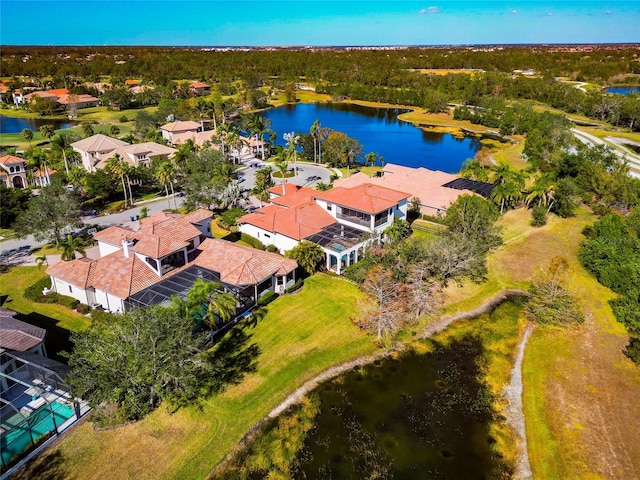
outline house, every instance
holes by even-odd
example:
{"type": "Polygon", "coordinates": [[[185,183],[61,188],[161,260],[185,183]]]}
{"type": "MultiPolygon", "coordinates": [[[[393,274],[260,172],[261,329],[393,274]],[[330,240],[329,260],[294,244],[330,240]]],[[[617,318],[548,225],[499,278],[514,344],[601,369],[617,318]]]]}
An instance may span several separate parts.
{"type": "Polygon", "coordinates": [[[173,135],[173,145],[181,145],[185,143],[190,139],[193,143],[201,149],[208,141],[210,148],[217,149],[221,148],[215,143],[216,130],[207,130],[205,131],[201,131],[195,132],[191,131],[179,133],[173,135]]]}
{"type": "Polygon", "coordinates": [[[417,168],[406,167],[393,164],[384,165],[383,176],[372,178],[362,171],[346,178],[339,179],[334,182],[334,187],[341,187],[352,188],[360,185],[369,184],[377,185],[410,193],[412,198],[418,198],[420,202],[420,210],[422,214],[435,215],[442,213],[462,195],[469,194],[474,195],[478,193],[486,197],[490,195],[493,184],[462,179],[458,176],[440,171],[429,170],[423,167],[417,168]]]}
{"type": "Polygon", "coordinates": [[[29,352],[46,357],[46,350],[44,344],[44,340],[47,333],[45,329],[30,324],[22,321],[15,318],[16,312],[0,307],[0,350],[8,350],[14,352],[29,352]]]}
{"type": "Polygon", "coordinates": [[[209,95],[211,92],[210,87],[211,86],[207,84],[202,82],[194,82],[191,86],[191,91],[197,96],[205,95],[209,95]]]}
{"type": "Polygon", "coordinates": [[[270,188],[270,204],[242,217],[238,221],[240,231],[259,239],[263,244],[275,246],[279,251],[284,252],[293,248],[302,240],[308,240],[321,246],[325,253],[326,268],[339,274],[348,266],[358,261],[371,241],[379,239],[383,231],[393,223],[395,218],[406,219],[408,193],[371,184],[364,184],[351,188],[338,187],[328,191],[322,192],[290,184],[285,184],[270,188]]]}
{"type": "Polygon", "coordinates": [[[131,165],[135,167],[141,164],[148,165],[153,157],[158,157],[171,158],[176,150],[172,148],[153,142],[147,142],[133,145],[118,139],[101,134],[96,134],[71,144],[71,147],[80,154],[83,165],[87,171],[92,172],[104,168],[109,159],[117,155],[131,165]]]}
{"type": "Polygon", "coordinates": [[[24,159],[10,155],[5,155],[0,158],[0,182],[9,188],[27,188],[28,182],[27,183],[26,167],[24,159]]]}
{"type": "Polygon", "coordinates": [[[16,103],[16,97],[14,94],[14,102],[17,105],[20,103],[27,103],[32,101],[37,97],[44,99],[49,99],[61,107],[68,108],[72,106],[77,109],[93,107],[98,106],[101,101],[97,98],[87,94],[76,94],[70,93],[68,89],[64,88],[56,89],[44,91],[37,91],[27,94],[20,98],[20,102],[16,103]]]}
{"type": "Polygon", "coordinates": [[[238,299],[239,310],[244,311],[256,304],[259,295],[269,290],[281,290],[295,282],[294,273],[298,263],[274,254],[211,238],[211,212],[201,209],[186,215],[161,212],[126,226],[113,226],[95,234],[94,239],[98,242],[100,258],[93,260],[85,258],[59,262],[49,267],[46,272],[51,278],[53,290],[77,299],[81,302],[113,312],[119,312],[132,308],[157,304],[167,305],[172,295],[185,296],[197,279],[222,282],[226,291],[234,292],[238,299]]]}
{"type": "Polygon", "coordinates": [[[174,136],[181,134],[188,133],[196,133],[201,131],[201,126],[199,123],[191,121],[175,121],[166,124],[160,127],[163,138],[172,144],[175,144],[174,136]]]}

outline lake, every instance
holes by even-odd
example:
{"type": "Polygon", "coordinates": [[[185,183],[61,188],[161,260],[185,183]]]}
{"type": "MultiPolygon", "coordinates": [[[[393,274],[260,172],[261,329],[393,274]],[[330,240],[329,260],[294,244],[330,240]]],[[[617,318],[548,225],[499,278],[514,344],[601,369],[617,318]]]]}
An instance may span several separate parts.
{"type": "Polygon", "coordinates": [[[57,119],[29,118],[17,118],[0,115],[0,133],[20,133],[25,129],[29,129],[35,132],[43,125],[53,125],[56,130],[59,129],[71,128],[77,125],[76,123],[70,121],[57,119]]]}
{"type": "Polygon", "coordinates": [[[397,118],[405,110],[390,108],[375,108],[343,103],[318,103],[289,105],[263,111],[262,115],[271,121],[271,129],[277,133],[276,144],[285,146],[283,134],[291,131],[308,133],[311,126],[316,119],[320,120],[321,126],[345,133],[351,137],[358,139],[363,146],[363,155],[370,152],[376,152],[383,156],[386,162],[412,167],[421,167],[453,173],[457,173],[466,159],[473,157],[481,145],[477,137],[457,138],[450,134],[427,132],[397,118]]]}
{"type": "Polygon", "coordinates": [[[621,86],[617,87],[608,87],[603,90],[607,92],[610,93],[625,95],[628,95],[632,93],[636,93],[640,94],[640,87],[634,86],[621,86]]]}

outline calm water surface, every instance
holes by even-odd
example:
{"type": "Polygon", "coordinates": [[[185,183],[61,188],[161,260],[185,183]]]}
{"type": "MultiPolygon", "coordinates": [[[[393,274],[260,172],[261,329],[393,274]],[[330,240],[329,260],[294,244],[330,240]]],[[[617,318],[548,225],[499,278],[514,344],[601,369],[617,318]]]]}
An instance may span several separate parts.
{"type": "Polygon", "coordinates": [[[623,86],[619,87],[609,87],[605,88],[605,91],[611,93],[617,94],[628,95],[632,93],[639,93],[640,95],[640,87],[634,86],[623,86]]]}
{"type": "Polygon", "coordinates": [[[19,133],[25,129],[29,129],[35,132],[39,129],[40,126],[47,125],[53,125],[55,129],[61,129],[74,127],[76,124],[72,122],[64,120],[60,120],[35,118],[17,118],[0,115],[0,133],[19,133]]]}
{"type": "Polygon", "coordinates": [[[323,127],[328,127],[358,139],[363,146],[363,155],[369,152],[376,152],[383,156],[386,162],[413,167],[423,167],[453,173],[458,172],[466,159],[471,158],[480,147],[479,139],[471,137],[456,138],[452,135],[426,132],[408,123],[398,120],[397,116],[406,110],[383,108],[374,108],[342,103],[289,105],[265,111],[261,114],[272,121],[271,128],[278,134],[276,144],[284,146],[283,134],[292,131],[306,133],[317,118],[323,127]]]}

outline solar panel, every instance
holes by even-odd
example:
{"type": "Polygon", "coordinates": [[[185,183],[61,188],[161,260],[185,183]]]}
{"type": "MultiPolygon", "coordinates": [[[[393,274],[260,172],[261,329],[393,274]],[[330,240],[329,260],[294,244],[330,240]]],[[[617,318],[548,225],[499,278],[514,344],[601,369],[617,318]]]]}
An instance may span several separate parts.
{"type": "Polygon", "coordinates": [[[459,178],[454,180],[443,185],[443,187],[446,187],[458,190],[469,190],[479,194],[485,198],[489,198],[493,189],[495,186],[494,184],[470,179],[459,178]]]}

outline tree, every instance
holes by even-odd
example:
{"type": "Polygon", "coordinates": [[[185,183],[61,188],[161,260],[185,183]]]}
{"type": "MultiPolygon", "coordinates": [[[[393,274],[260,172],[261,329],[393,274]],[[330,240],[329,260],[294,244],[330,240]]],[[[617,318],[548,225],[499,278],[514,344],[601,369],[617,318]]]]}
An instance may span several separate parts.
{"type": "Polygon", "coordinates": [[[528,290],[529,298],[525,308],[525,313],[529,320],[542,324],[559,324],[580,323],[585,320],[576,301],[567,289],[569,282],[569,265],[566,259],[559,257],[554,257],[546,268],[538,269],[528,290]]]}
{"type": "Polygon", "coordinates": [[[392,224],[384,230],[383,234],[387,237],[390,242],[396,243],[410,236],[412,232],[411,226],[409,224],[406,220],[395,217],[392,224]]]}
{"type": "Polygon", "coordinates": [[[374,152],[371,152],[365,155],[365,166],[370,164],[371,168],[371,175],[369,176],[373,177],[374,175],[374,167],[377,160],[380,156],[379,154],[374,152]]]}
{"type": "Polygon", "coordinates": [[[315,164],[320,158],[320,135],[321,127],[320,120],[316,119],[310,128],[309,132],[312,138],[313,142],[314,149],[313,158],[315,164]]]}
{"type": "Polygon", "coordinates": [[[173,185],[173,181],[177,173],[177,169],[173,163],[169,161],[165,161],[156,168],[155,175],[156,180],[164,186],[169,208],[170,208],[170,199],[168,189],[168,185],[172,186],[171,187],[171,192],[174,199],[174,206],[177,210],[177,205],[173,185]]]}
{"type": "Polygon", "coordinates": [[[184,304],[178,303],[167,308],[158,306],[126,312],[109,322],[95,323],[87,330],[71,335],[74,346],[69,359],[71,370],[68,379],[76,395],[84,399],[99,412],[116,405],[125,418],[133,420],[141,419],[164,401],[171,407],[176,408],[197,402],[200,398],[222,390],[226,384],[240,382],[245,372],[256,371],[255,357],[260,353],[257,345],[247,345],[248,336],[236,328],[210,351],[207,347],[206,339],[201,335],[193,335],[193,317],[187,314],[184,304]]]}
{"type": "Polygon", "coordinates": [[[39,127],[39,131],[42,137],[47,139],[51,143],[51,139],[55,133],[55,128],[53,125],[47,124],[39,127]]]}
{"type": "Polygon", "coordinates": [[[286,177],[288,170],[288,163],[284,160],[280,161],[276,163],[277,170],[281,179],[282,191],[282,195],[286,195],[286,177]]]}
{"type": "Polygon", "coordinates": [[[226,209],[235,207],[239,201],[246,197],[245,196],[241,189],[237,180],[233,180],[223,188],[218,198],[219,203],[222,207],[226,209]]]}
{"type": "Polygon", "coordinates": [[[41,189],[40,195],[32,197],[27,204],[26,209],[19,214],[14,225],[14,229],[17,235],[22,238],[32,234],[37,241],[48,239],[57,245],[63,230],[71,225],[75,225],[79,222],[81,214],[78,200],[75,194],[68,192],[58,181],[51,185],[41,189]]]}
{"type": "Polygon", "coordinates": [[[68,160],[67,151],[71,148],[71,144],[77,140],[77,136],[73,134],[64,133],[60,133],[51,139],[52,147],[62,152],[65,167],[65,171],[68,176],[69,174],[69,164],[68,160]]]}
{"type": "Polygon", "coordinates": [[[116,136],[120,134],[120,128],[116,125],[111,125],[110,130],[110,135],[115,137],[116,136]]]}
{"type": "Polygon", "coordinates": [[[265,134],[269,132],[270,121],[266,119],[261,115],[255,114],[250,116],[247,122],[247,127],[251,133],[251,134],[255,136],[256,140],[260,140],[261,144],[261,157],[264,162],[265,158],[264,138],[265,134]]]}
{"type": "Polygon", "coordinates": [[[271,166],[268,165],[257,170],[255,174],[255,187],[251,190],[251,194],[255,195],[260,201],[260,202],[267,201],[269,197],[268,191],[274,184],[272,176],[273,170],[271,166]]]}
{"type": "Polygon", "coordinates": [[[489,177],[487,169],[483,167],[479,159],[474,159],[468,158],[464,163],[460,172],[461,177],[475,180],[484,182],[488,181],[489,177]]]}
{"type": "MultiPolygon", "coordinates": [[[[113,157],[109,158],[106,164],[105,168],[112,173],[116,175],[120,178],[122,185],[124,197],[124,202],[125,208],[127,205],[128,198],[127,194],[127,190],[125,181],[125,177],[127,177],[128,168],[128,164],[120,158],[119,154],[115,154],[113,157]]],[[[132,203],[131,199],[129,203],[132,203]]]]}
{"type": "Polygon", "coordinates": [[[202,279],[197,279],[187,295],[186,302],[187,312],[191,314],[200,316],[213,331],[223,323],[230,321],[237,310],[237,300],[233,294],[222,292],[222,284],[215,282],[209,282],[202,279]]]}
{"type": "Polygon", "coordinates": [[[293,132],[282,134],[285,141],[288,152],[288,158],[293,158],[294,170],[294,176],[297,175],[297,145],[300,139],[300,137],[293,132]]]}
{"type": "Polygon", "coordinates": [[[31,192],[29,189],[13,188],[8,188],[2,183],[0,183],[0,197],[1,201],[0,216],[0,228],[5,229],[9,229],[16,219],[19,214],[23,211],[25,206],[31,197],[31,192]]]}
{"type": "Polygon", "coordinates": [[[32,144],[31,142],[32,140],[34,135],[32,130],[26,128],[22,130],[21,134],[22,138],[28,141],[31,148],[32,144]]]}
{"type": "Polygon", "coordinates": [[[89,123],[88,122],[84,122],[81,126],[84,133],[86,137],[90,137],[90,136],[94,135],[94,130],[93,126],[89,123]]]}
{"type": "Polygon", "coordinates": [[[403,310],[397,284],[391,271],[379,265],[374,267],[366,274],[362,288],[369,298],[361,304],[362,310],[359,323],[364,327],[372,329],[376,334],[376,342],[381,342],[383,338],[392,335],[404,321],[403,310]]]}
{"type": "Polygon", "coordinates": [[[296,260],[299,266],[305,270],[310,275],[316,272],[321,266],[324,259],[325,261],[325,252],[318,244],[305,240],[303,240],[291,250],[285,252],[286,257],[296,260]]]}
{"type": "Polygon", "coordinates": [[[440,283],[433,278],[429,263],[424,262],[420,262],[410,266],[404,287],[404,295],[408,309],[412,312],[414,320],[418,320],[421,315],[434,312],[436,308],[440,305],[442,298],[442,287],[440,283]]]}
{"type": "Polygon", "coordinates": [[[85,242],[82,237],[74,237],[70,234],[68,234],[66,240],[62,241],[59,246],[62,248],[61,260],[66,261],[72,260],[76,258],[76,252],[80,253],[82,257],[86,257],[86,246],[85,242]]]}

